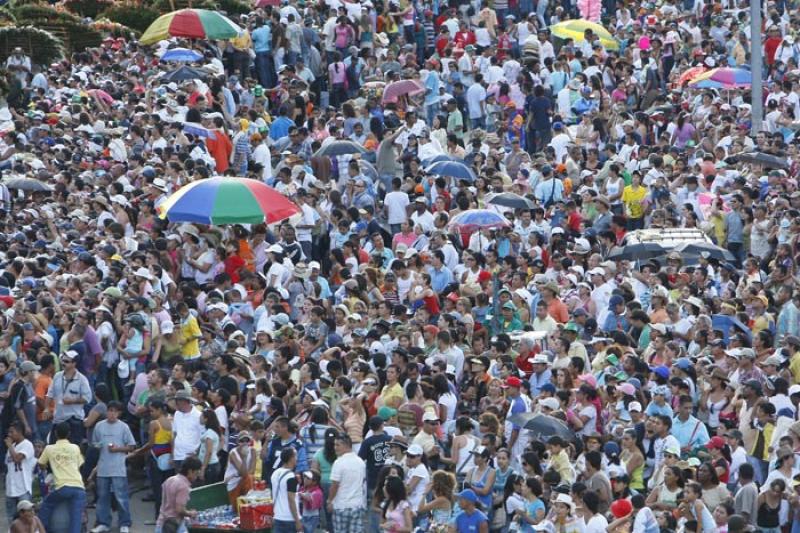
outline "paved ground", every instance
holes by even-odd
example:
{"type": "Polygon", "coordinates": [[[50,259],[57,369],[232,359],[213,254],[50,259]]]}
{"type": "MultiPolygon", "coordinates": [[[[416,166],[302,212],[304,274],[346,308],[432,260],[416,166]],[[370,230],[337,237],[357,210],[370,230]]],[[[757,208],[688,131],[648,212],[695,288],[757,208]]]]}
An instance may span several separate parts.
{"type": "MultiPolygon", "coordinates": [[[[142,472],[130,472],[129,479],[129,485],[131,493],[131,511],[133,522],[131,529],[131,533],[152,533],[155,527],[151,525],[144,525],[145,521],[153,520],[154,516],[154,506],[153,502],[145,502],[141,500],[149,491],[144,477],[142,472]]],[[[0,530],[7,531],[7,526],[9,523],[6,516],[4,505],[0,505],[0,530]]],[[[95,526],[95,511],[93,508],[89,510],[89,529],[95,526]]],[[[114,522],[112,532],[114,533],[118,532],[117,516],[114,512],[114,522]]],[[[5,497],[4,483],[2,483],[2,490],[0,493],[5,497]]]]}

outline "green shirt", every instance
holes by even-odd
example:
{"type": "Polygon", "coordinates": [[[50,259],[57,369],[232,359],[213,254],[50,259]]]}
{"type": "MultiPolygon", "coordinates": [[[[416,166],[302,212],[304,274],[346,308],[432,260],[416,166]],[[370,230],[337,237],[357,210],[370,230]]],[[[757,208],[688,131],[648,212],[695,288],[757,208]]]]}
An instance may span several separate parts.
{"type": "Polygon", "coordinates": [[[463,139],[464,134],[463,125],[463,118],[460,110],[456,109],[448,114],[447,129],[448,133],[452,133],[456,135],[459,139],[463,139]]]}

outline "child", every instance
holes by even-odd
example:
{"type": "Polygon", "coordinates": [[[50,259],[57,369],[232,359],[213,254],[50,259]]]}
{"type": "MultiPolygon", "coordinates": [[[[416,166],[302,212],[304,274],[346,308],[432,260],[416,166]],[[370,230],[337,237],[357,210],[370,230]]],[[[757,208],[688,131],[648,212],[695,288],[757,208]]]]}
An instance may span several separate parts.
{"type": "Polygon", "coordinates": [[[136,364],[144,346],[144,321],[140,314],[131,314],[126,317],[124,322],[125,326],[124,332],[118,343],[118,348],[121,352],[122,358],[128,362],[129,370],[129,378],[128,383],[133,384],[135,379],[136,371],[136,364]]]}
{"type": "Polygon", "coordinates": [[[269,388],[267,380],[263,378],[256,380],[255,387],[255,399],[253,404],[249,411],[250,414],[255,418],[259,420],[264,420],[266,417],[266,407],[270,403],[269,388]]]}
{"type": "MultiPolygon", "coordinates": [[[[252,420],[248,426],[253,438],[253,442],[252,446],[258,457],[260,457],[265,435],[265,426],[263,421],[259,420],[252,420]]],[[[254,475],[255,479],[261,479],[263,463],[262,461],[257,461],[254,475]]]]}
{"type": "Polygon", "coordinates": [[[322,506],[323,498],[323,493],[320,484],[320,473],[315,470],[309,470],[303,473],[303,486],[301,490],[298,494],[301,502],[304,533],[314,533],[319,525],[320,517],[320,510],[322,506]]]}

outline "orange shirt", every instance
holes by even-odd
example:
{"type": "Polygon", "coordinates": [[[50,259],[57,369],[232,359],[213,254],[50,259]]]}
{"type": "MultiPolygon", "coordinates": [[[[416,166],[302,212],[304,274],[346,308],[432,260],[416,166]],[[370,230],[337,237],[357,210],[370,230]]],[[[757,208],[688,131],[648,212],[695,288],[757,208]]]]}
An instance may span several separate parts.
{"type": "Polygon", "coordinates": [[[567,307],[561,300],[555,298],[548,304],[548,313],[556,322],[561,323],[565,323],[569,321],[569,313],[567,307]]]}
{"type": "Polygon", "coordinates": [[[229,162],[233,147],[231,140],[223,131],[214,129],[215,137],[206,139],[206,146],[209,152],[215,160],[216,164],[216,173],[222,175],[229,167],[229,162]]]}
{"type": "MultiPolygon", "coordinates": [[[[40,373],[35,385],[35,395],[38,400],[42,400],[47,404],[46,394],[52,382],[52,377],[40,373]]],[[[37,411],[36,418],[38,422],[44,420],[42,413],[44,410],[37,405],[37,411]]]]}

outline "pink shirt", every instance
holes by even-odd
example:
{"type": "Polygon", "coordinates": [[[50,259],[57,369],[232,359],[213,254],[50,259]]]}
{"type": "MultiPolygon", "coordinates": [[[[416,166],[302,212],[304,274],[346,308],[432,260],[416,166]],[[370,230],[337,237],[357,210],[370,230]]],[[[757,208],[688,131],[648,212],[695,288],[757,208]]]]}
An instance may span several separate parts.
{"type": "Polygon", "coordinates": [[[332,84],[341,83],[345,83],[346,79],[346,68],[343,62],[340,62],[331,64],[328,68],[329,72],[329,78],[332,84]]]}
{"type": "Polygon", "coordinates": [[[178,512],[178,508],[184,508],[188,504],[191,485],[190,481],[185,476],[178,474],[167,479],[163,484],[162,499],[159,515],[157,521],[157,526],[162,526],[167,519],[172,518],[182,519],[178,512]]]}

